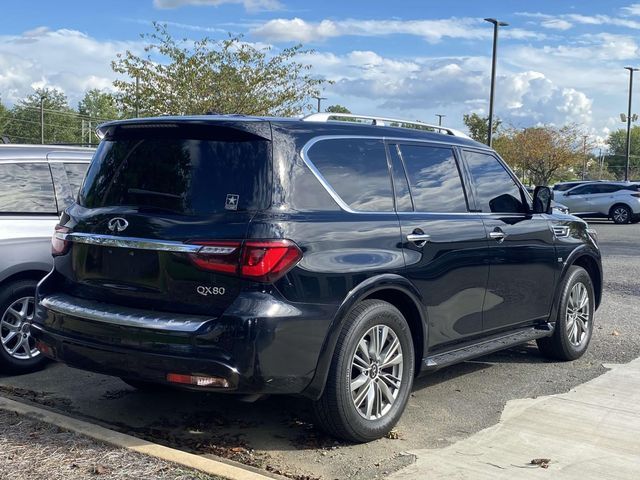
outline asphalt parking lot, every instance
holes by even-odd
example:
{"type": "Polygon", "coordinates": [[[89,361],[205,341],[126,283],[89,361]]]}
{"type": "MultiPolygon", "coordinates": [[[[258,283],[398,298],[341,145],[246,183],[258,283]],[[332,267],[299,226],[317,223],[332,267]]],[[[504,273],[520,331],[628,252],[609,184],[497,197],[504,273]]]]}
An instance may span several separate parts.
{"type": "Polygon", "coordinates": [[[442,447],[497,422],[506,402],[511,399],[533,397],[564,392],[603,373],[605,364],[624,363],[640,356],[640,251],[640,224],[619,226],[604,222],[590,222],[597,229],[604,258],[605,291],[602,305],[597,313],[593,340],[588,353],[578,361],[569,363],[549,362],[540,356],[533,343],[448,368],[418,380],[406,411],[392,438],[387,438],[365,445],[345,445],[323,435],[314,429],[306,403],[300,399],[271,397],[251,404],[238,402],[233,397],[174,391],[143,393],[134,390],[117,379],[51,364],[44,371],[19,377],[0,377],[0,394],[37,403],[73,416],[96,421],[109,427],[193,452],[216,455],[256,466],[299,479],[366,479],[382,477],[414,460],[403,452],[414,449],[442,447]]]}

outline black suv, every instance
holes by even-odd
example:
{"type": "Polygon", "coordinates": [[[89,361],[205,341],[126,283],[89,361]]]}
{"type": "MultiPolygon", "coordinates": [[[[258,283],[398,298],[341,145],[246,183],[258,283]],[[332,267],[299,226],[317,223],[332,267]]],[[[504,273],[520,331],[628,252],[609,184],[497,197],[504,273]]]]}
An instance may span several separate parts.
{"type": "Polygon", "coordinates": [[[141,389],[161,384],[237,394],[296,394],[312,399],[319,425],[334,435],[354,441],[367,441],[381,437],[393,427],[405,408],[415,375],[535,339],[544,354],[564,361],[580,357],[588,347],[602,288],[601,260],[594,232],[576,216],[550,214],[550,189],[538,186],[533,200],[494,151],[451,130],[366,117],[370,124],[331,120],[342,116],[321,114],[301,119],[260,118],[237,116],[164,117],[113,122],[100,127],[102,139],[75,204],[65,211],[53,239],[54,269],[39,285],[32,332],[43,354],[82,369],[114,375],[141,389]]]}

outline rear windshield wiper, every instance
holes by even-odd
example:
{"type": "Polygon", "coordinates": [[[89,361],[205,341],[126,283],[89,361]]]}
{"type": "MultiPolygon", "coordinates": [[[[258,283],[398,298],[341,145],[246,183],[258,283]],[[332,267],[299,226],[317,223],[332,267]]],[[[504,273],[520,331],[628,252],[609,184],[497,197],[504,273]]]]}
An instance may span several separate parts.
{"type": "Polygon", "coordinates": [[[126,191],[131,194],[146,195],[159,196],[172,198],[177,199],[182,199],[181,195],[172,194],[164,192],[154,191],[142,189],[134,188],[130,188],[126,191]]]}

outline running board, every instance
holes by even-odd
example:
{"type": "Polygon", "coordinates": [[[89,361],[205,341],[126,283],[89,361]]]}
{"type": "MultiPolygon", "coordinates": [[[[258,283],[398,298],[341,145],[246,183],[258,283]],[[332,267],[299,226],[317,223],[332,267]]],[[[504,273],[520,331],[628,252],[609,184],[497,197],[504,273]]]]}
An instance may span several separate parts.
{"type": "Polygon", "coordinates": [[[529,328],[506,334],[453,350],[429,356],[423,359],[422,364],[422,371],[431,371],[492,353],[534,340],[540,338],[550,336],[553,332],[553,326],[547,323],[541,326],[529,328]]]}

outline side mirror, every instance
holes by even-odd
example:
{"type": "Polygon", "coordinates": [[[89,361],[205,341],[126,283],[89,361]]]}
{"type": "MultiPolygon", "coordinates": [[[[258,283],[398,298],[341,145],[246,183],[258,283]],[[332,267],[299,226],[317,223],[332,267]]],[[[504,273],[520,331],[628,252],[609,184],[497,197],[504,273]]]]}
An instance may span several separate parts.
{"type": "Polygon", "coordinates": [[[545,186],[537,186],[534,191],[533,202],[533,213],[541,213],[552,214],[552,209],[551,203],[553,196],[553,194],[550,188],[545,186]]]}

